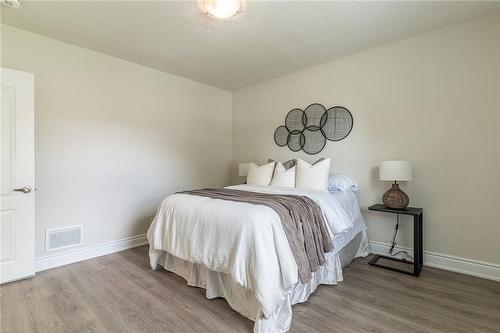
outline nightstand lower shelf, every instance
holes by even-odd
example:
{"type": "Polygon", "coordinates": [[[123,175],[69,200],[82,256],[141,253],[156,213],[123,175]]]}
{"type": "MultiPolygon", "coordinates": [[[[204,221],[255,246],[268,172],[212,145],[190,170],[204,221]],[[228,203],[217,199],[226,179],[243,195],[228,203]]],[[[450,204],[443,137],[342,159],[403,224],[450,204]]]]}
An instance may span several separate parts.
{"type": "Polygon", "coordinates": [[[388,256],[380,255],[374,255],[374,257],[370,260],[369,265],[375,266],[395,271],[415,276],[419,276],[421,268],[421,266],[417,265],[415,262],[388,256]],[[413,271],[405,270],[394,267],[383,265],[376,262],[381,258],[410,265],[413,267],[413,271]]]}
{"type": "Polygon", "coordinates": [[[372,211],[377,211],[387,213],[391,213],[399,215],[406,215],[413,216],[413,234],[414,242],[413,261],[404,260],[393,257],[381,255],[377,255],[368,263],[371,265],[376,266],[411,275],[418,277],[423,265],[423,208],[409,207],[400,210],[388,208],[381,204],[377,204],[369,207],[368,209],[372,211]],[[383,265],[376,262],[380,259],[385,259],[397,262],[408,264],[413,266],[413,272],[383,265]]]}

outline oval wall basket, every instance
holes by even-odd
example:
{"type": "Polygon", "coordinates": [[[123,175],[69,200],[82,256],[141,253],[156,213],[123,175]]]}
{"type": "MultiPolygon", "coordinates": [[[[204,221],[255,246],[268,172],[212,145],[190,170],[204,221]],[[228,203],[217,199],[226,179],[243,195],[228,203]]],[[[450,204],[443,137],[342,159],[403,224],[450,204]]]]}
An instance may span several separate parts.
{"type": "Polygon", "coordinates": [[[335,106],[327,109],[321,104],[315,103],[310,105],[304,110],[296,108],[288,112],[285,118],[285,124],[278,127],[274,133],[274,139],[276,144],[281,147],[286,146],[291,150],[295,152],[302,150],[308,154],[314,155],[322,151],[326,144],[327,140],[332,141],[339,141],[348,136],[352,129],[353,125],[353,117],[349,110],[341,106],[335,106]]]}

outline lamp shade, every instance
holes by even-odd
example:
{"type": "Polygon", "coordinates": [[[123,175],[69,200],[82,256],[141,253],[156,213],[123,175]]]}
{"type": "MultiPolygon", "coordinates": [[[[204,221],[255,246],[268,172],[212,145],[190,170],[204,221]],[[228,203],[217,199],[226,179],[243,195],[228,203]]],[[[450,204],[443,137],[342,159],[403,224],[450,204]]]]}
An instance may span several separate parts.
{"type": "Polygon", "coordinates": [[[412,168],[410,162],[406,161],[382,161],[379,166],[379,179],[382,181],[408,181],[412,180],[412,168]]]}
{"type": "Polygon", "coordinates": [[[239,176],[242,177],[246,177],[248,175],[248,171],[249,169],[250,163],[239,163],[239,176]]]}

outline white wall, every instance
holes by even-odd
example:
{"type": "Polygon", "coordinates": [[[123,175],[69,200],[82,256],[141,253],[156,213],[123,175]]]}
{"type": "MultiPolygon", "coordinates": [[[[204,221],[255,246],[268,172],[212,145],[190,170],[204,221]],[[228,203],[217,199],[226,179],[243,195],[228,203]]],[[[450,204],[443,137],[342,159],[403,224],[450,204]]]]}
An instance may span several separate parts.
{"type": "Polygon", "coordinates": [[[231,96],[229,92],[78,47],[7,26],[2,25],[1,66],[35,73],[36,198],[36,257],[46,256],[44,248],[44,233],[46,228],[83,224],[84,247],[100,244],[145,233],[160,202],[167,195],[177,190],[193,187],[223,185],[230,181],[231,149],[231,96]]]}
{"type": "MultiPolygon", "coordinates": [[[[333,170],[350,175],[360,183],[359,200],[365,214],[371,240],[387,243],[391,240],[395,217],[366,211],[367,206],[381,201],[381,196],[391,186],[378,180],[378,163],[390,159],[408,159],[414,167],[414,180],[401,186],[410,196],[410,205],[424,207],[424,248],[428,251],[500,264],[499,238],[500,232],[500,15],[496,13],[430,32],[237,91],[233,95],[233,158],[235,163],[253,160],[263,162],[269,157],[284,160],[295,156],[313,161],[320,156],[332,156],[333,170]],[[275,128],[282,124],[288,111],[296,107],[304,108],[315,101],[327,106],[344,105],[354,114],[354,129],[344,141],[328,142],[326,148],[315,157],[275,146],[273,135],[275,128]]],[[[411,230],[403,218],[402,243],[412,246],[411,230]]],[[[238,180],[233,168],[233,181],[238,180]]]]}

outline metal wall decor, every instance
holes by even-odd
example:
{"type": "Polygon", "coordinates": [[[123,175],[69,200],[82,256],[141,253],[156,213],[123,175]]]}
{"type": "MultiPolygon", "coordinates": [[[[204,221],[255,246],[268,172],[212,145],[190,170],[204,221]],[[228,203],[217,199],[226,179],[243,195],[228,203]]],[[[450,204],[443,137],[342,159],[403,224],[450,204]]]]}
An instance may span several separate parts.
{"type": "Polygon", "coordinates": [[[348,136],[352,129],[353,125],[353,118],[351,113],[345,107],[339,106],[335,106],[327,109],[321,104],[316,103],[309,105],[304,111],[297,108],[289,111],[285,119],[285,125],[279,126],[274,133],[274,139],[276,144],[281,147],[286,146],[291,150],[295,152],[302,150],[308,154],[314,155],[322,151],[326,144],[327,140],[332,141],[339,141],[348,136]]]}

